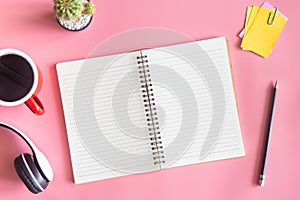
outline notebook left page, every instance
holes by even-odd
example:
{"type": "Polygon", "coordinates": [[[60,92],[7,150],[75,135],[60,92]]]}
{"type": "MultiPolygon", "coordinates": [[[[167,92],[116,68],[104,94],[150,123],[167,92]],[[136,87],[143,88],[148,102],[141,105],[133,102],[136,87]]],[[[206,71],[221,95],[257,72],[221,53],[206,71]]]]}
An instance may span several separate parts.
{"type": "Polygon", "coordinates": [[[73,171],[75,183],[81,183],[121,176],[131,174],[155,170],[158,168],[153,163],[153,158],[149,140],[149,136],[146,125],[137,65],[136,64],[136,57],[140,54],[137,52],[130,52],[132,53],[121,54],[81,60],[59,63],[56,65],[63,107],[73,171]]]}

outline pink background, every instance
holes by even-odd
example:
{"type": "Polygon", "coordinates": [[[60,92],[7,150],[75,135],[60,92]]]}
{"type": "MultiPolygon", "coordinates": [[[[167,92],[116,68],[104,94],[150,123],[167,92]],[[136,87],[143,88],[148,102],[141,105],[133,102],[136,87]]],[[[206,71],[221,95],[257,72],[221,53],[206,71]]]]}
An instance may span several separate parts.
{"type": "MultiPolygon", "coordinates": [[[[300,34],[299,23],[299,11],[300,3],[296,1],[269,0],[271,4],[276,5],[289,19],[269,58],[265,59],[239,48],[240,40],[237,35],[243,27],[247,5],[261,5],[262,1],[211,0],[207,1],[193,0],[164,0],[138,1],[92,0],[98,8],[90,27],[82,32],[69,32],[59,27],[53,17],[52,0],[2,0],[0,4],[0,48],[17,48],[31,56],[43,74],[43,85],[39,94],[46,108],[46,113],[40,117],[34,115],[24,105],[8,108],[0,106],[0,120],[11,124],[24,131],[45,154],[52,165],[56,177],[43,194],[35,195],[29,193],[13,169],[13,159],[22,152],[30,152],[28,147],[14,134],[0,134],[0,199],[7,199],[113,199],[228,199],[232,200],[273,199],[299,199],[300,163],[299,159],[300,147],[300,89],[299,38],[300,34]],[[158,172],[135,175],[78,185],[74,185],[66,133],[55,67],[56,62],[85,58],[94,47],[120,32],[142,27],[158,27],[170,29],[187,35],[194,39],[204,39],[219,36],[226,36],[229,40],[235,85],[245,148],[247,157],[163,170],[158,172]],[[276,79],[280,82],[267,170],[266,186],[262,188],[256,185],[267,118],[267,109],[271,85],[276,79]]],[[[113,48],[121,50],[127,47],[121,46],[113,48]]]]}

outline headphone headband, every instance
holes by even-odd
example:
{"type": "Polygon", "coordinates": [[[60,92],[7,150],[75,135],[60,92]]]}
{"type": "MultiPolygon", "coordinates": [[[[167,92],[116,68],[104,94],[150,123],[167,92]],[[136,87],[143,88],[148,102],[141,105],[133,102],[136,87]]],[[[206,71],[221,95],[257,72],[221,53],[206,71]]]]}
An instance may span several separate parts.
{"type": "Polygon", "coordinates": [[[12,126],[3,122],[0,122],[0,126],[8,129],[12,131],[21,137],[28,145],[32,151],[34,160],[38,167],[40,168],[41,172],[48,181],[52,181],[53,179],[53,171],[49,163],[49,162],[44,155],[44,154],[39,151],[39,150],[33,143],[23,132],[12,126]]]}

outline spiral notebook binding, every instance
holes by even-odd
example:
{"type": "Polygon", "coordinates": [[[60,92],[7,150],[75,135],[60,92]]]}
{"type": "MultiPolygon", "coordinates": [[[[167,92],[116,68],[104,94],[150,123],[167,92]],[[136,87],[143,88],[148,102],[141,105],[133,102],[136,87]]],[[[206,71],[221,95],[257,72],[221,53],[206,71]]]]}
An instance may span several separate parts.
{"type": "Polygon", "coordinates": [[[152,83],[150,73],[149,64],[147,55],[142,55],[142,52],[141,55],[137,57],[137,61],[140,81],[141,85],[141,89],[143,94],[142,96],[146,115],[147,125],[149,133],[150,139],[150,143],[153,153],[152,151],[153,159],[153,164],[155,165],[159,165],[160,169],[163,163],[165,163],[164,155],[163,146],[161,139],[158,117],[157,111],[155,105],[155,98],[154,96],[152,83]]]}

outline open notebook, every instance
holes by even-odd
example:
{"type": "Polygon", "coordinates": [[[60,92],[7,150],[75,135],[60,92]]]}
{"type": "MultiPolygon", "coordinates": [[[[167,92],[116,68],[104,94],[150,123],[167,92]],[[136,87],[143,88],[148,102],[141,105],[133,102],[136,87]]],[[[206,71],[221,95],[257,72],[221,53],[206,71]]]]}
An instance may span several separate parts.
{"type": "Polygon", "coordinates": [[[120,54],[59,63],[57,65],[57,71],[65,119],[75,183],[81,183],[138,173],[210,161],[245,156],[244,151],[234,91],[226,39],[223,37],[211,39],[120,54]]]}

